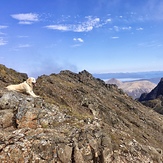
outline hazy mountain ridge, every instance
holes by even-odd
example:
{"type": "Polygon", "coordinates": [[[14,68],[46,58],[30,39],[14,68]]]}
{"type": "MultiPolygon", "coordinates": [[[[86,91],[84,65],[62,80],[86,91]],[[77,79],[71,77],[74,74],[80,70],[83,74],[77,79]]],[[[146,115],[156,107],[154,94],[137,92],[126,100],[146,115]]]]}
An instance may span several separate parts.
{"type": "Polygon", "coordinates": [[[3,68],[5,76],[0,74],[0,160],[3,162],[23,162],[68,163],[120,163],[125,162],[146,163],[148,162],[159,163],[163,162],[163,116],[135,101],[114,85],[108,84],[101,80],[94,78],[88,71],[83,71],[77,74],[69,71],[63,71],[58,74],[44,75],[40,76],[37,80],[37,86],[33,91],[42,98],[34,98],[28,95],[11,91],[7,91],[4,87],[12,83],[12,80],[19,82],[25,79],[22,73],[14,72],[4,67],[3,68]]]}
{"type": "Polygon", "coordinates": [[[160,79],[162,76],[161,77],[155,78],[144,79],[136,80],[133,81],[145,81],[143,80],[148,81],[149,81],[157,85],[159,83],[160,79]]]}
{"type": "MultiPolygon", "coordinates": [[[[107,73],[93,74],[94,77],[99,78],[103,80],[108,80],[114,78],[119,80],[121,79],[132,79],[138,81],[143,80],[147,80],[152,82],[156,84],[158,84],[158,83],[160,79],[163,75],[163,71],[150,71],[148,72],[130,72],[126,73],[128,72],[124,73],[107,73]]],[[[132,80],[128,80],[130,81],[132,80]]]]}
{"type": "Polygon", "coordinates": [[[157,85],[149,81],[145,80],[138,81],[126,82],[122,82],[118,80],[113,78],[114,79],[111,79],[105,82],[108,84],[116,84],[116,85],[130,96],[134,98],[135,99],[140,97],[142,93],[148,93],[157,85]]]}

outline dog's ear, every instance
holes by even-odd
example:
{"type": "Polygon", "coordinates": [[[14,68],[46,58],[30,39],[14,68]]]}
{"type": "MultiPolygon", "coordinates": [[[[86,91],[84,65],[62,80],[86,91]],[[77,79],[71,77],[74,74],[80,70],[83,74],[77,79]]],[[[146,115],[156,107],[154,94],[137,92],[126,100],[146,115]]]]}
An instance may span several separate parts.
{"type": "Polygon", "coordinates": [[[27,84],[29,84],[30,86],[31,82],[31,78],[29,78],[26,80],[27,84]]]}

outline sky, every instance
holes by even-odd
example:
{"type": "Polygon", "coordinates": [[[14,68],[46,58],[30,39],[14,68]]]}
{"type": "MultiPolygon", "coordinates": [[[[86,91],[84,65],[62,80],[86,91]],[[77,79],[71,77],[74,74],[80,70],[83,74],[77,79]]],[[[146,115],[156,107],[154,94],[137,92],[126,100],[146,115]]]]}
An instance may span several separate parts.
{"type": "Polygon", "coordinates": [[[0,9],[0,64],[4,64],[6,67],[11,68],[17,71],[26,73],[30,76],[40,76],[44,74],[48,75],[52,73],[58,73],[62,70],[69,70],[75,72],[86,70],[92,73],[105,73],[128,72],[163,71],[163,1],[161,0],[85,0],[13,0],[1,0],[0,9]]]}

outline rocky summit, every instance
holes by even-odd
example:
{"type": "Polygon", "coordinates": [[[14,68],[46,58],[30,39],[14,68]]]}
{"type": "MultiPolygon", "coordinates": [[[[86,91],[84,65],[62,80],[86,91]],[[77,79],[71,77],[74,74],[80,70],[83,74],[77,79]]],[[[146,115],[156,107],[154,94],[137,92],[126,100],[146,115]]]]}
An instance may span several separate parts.
{"type": "Polygon", "coordinates": [[[7,91],[6,86],[12,83],[19,83],[27,79],[27,75],[23,73],[19,73],[6,67],[1,64],[0,75],[0,162],[5,163],[94,163],[163,163],[163,117],[162,115],[134,100],[117,87],[116,85],[106,84],[102,80],[94,78],[89,72],[85,71],[75,73],[68,71],[62,71],[58,74],[44,75],[37,78],[37,85],[34,89],[35,93],[41,97],[35,99],[29,95],[12,91],[7,91]]]}

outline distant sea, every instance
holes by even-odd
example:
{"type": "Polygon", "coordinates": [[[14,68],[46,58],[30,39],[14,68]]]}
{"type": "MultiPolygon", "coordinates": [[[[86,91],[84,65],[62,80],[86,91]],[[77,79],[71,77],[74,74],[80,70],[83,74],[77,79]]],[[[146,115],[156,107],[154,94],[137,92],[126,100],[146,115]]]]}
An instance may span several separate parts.
{"type": "Polygon", "coordinates": [[[148,72],[135,72],[131,73],[133,72],[127,73],[107,73],[93,74],[93,75],[95,78],[99,78],[105,81],[113,78],[117,79],[124,82],[127,81],[142,80],[148,80],[152,82],[157,84],[163,76],[163,71],[150,71],[148,72]]]}
{"type": "MultiPolygon", "coordinates": [[[[131,81],[144,80],[141,78],[117,78],[117,80],[124,82],[131,81]]],[[[103,79],[101,80],[107,81],[111,79],[111,78],[107,79],[103,79]]]]}

